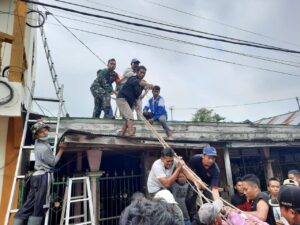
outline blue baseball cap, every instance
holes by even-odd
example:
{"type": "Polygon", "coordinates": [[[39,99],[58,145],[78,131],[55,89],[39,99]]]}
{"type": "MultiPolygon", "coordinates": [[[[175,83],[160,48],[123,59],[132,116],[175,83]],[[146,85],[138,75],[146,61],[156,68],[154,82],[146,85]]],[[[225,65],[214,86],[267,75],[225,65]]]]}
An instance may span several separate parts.
{"type": "Polygon", "coordinates": [[[204,155],[213,156],[217,156],[217,153],[215,148],[210,146],[206,147],[203,148],[203,153],[204,155]]]}

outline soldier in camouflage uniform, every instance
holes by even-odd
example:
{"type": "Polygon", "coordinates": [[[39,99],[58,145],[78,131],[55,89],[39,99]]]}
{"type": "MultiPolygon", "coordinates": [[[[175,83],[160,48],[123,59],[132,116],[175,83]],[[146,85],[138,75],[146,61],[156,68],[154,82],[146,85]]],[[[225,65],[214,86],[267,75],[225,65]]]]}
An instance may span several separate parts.
{"type": "Polygon", "coordinates": [[[99,118],[103,109],[104,113],[104,118],[113,118],[111,107],[111,94],[115,94],[115,91],[113,89],[112,83],[116,81],[116,84],[120,82],[120,79],[117,73],[114,71],[116,67],[116,60],[111,58],[108,62],[107,68],[103,69],[97,71],[97,77],[92,84],[90,88],[91,92],[94,97],[94,106],[93,117],[95,118],[99,118]]]}

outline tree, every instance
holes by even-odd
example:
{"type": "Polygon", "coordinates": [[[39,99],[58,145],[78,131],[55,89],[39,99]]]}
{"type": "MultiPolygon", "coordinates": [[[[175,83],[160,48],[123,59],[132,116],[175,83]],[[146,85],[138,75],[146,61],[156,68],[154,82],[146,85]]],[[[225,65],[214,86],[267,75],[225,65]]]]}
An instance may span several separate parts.
{"type": "Polygon", "coordinates": [[[195,122],[219,122],[226,119],[223,117],[218,114],[213,112],[213,109],[210,110],[205,108],[199,108],[201,109],[197,110],[195,114],[193,114],[192,121],[195,122]]]}

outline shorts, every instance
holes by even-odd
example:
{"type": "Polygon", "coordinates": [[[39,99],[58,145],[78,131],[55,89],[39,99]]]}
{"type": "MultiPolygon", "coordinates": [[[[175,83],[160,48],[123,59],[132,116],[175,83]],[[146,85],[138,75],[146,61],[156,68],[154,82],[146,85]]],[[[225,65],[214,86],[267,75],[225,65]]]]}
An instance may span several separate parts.
{"type": "Polygon", "coordinates": [[[133,111],[130,107],[128,103],[125,98],[117,98],[116,101],[116,103],[118,107],[123,118],[127,120],[134,120],[133,111]]]}

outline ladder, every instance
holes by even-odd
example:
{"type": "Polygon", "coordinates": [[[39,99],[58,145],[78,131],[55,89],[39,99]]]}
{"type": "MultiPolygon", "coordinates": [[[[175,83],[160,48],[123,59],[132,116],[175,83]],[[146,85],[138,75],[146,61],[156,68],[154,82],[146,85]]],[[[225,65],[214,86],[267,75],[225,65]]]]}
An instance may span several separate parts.
{"type": "Polygon", "coordinates": [[[90,183],[89,177],[77,177],[73,178],[68,178],[67,186],[66,186],[61,216],[60,225],[69,225],[71,220],[82,218],[85,220],[80,222],[75,224],[80,225],[88,224],[95,225],[95,219],[93,209],[92,197],[90,183]],[[70,216],[71,207],[71,203],[79,203],[77,202],[81,202],[85,205],[84,206],[83,214],[70,216]],[[77,196],[72,196],[72,186],[74,183],[78,183],[80,182],[84,183],[83,184],[83,195],[77,196]],[[89,210],[87,210],[87,209],[87,204],[88,202],[89,210]],[[87,217],[88,213],[89,211],[89,217],[87,217]]]}
{"type": "MultiPolygon", "coordinates": [[[[38,121],[30,119],[31,110],[32,112],[33,101],[40,102],[53,102],[58,103],[58,107],[57,114],[55,121],[43,121],[44,123],[49,124],[55,124],[55,131],[54,142],[51,147],[53,150],[53,154],[56,155],[56,148],[58,140],[59,127],[60,123],[60,118],[63,114],[64,116],[68,115],[64,102],[63,97],[63,85],[60,85],[58,81],[56,72],[54,68],[54,64],[52,59],[43,27],[41,25],[41,34],[46,55],[55,91],[57,98],[34,97],[35,81],[32,82],[32,85],[29,91],[30,92],[30,96],[27,108],[21,141],[14,178],[9,200],[8,207],[4,221],[4,225],[8,225],[10,221],[12,214],[15,214],[18,210],[17,208],[13,208],[13,205],[17,188],[17,182],[25,179],[25,174],[22,174],[21,168],[21,164],[23,161],[23,155],[26,151],[30,151],[34,150],[34,145],[26,146],[25,144],[26,138],[26,134],[30,125],[38,121]]],[[[44,224],[48,225],[49,217],[49,210],[47,210],[45,217],[44,224]]]]}

